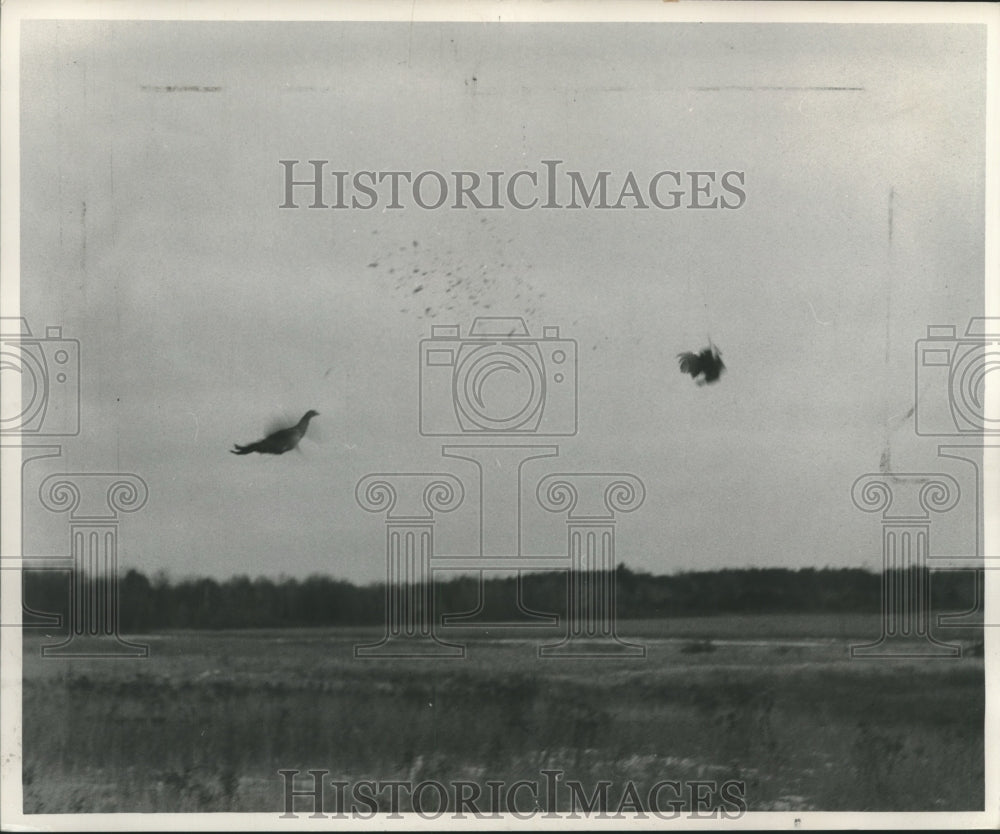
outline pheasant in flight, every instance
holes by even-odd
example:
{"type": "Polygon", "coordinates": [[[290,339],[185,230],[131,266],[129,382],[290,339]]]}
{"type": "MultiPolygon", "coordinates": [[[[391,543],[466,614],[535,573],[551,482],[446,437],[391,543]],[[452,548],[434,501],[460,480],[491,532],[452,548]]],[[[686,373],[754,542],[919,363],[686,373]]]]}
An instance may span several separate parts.
{"type": "Polygon", "coordinates": [[[690,374],[693,379],[697,379],[698,375],[703,375],[703,379],[697,380],[698,386],[717,381],[725,366],[721,358],[721,354],[715,345],[710,343],[709,347],[704,348],[700,353],[684,352],[677,355],[681,372],[690,374]]]}
{"type": "Polygon", "coordinates": [[[233,454],[244,455],[254,452],[265,454],[282,454],[296,448],[305,434],[312,417],[318,416],[318,412],[310,409],[295,426],[273,432],[263,439],[244,446],[234,444],[233,454]]]}

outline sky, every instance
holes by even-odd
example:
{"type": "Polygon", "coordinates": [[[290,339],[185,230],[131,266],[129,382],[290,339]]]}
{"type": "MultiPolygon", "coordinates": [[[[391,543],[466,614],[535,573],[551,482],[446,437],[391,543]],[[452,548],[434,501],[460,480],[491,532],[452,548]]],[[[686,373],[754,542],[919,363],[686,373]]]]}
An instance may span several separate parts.
{"type": "MultiPolygon", "coordinates": [[[[941,376],[914,369],[914,346],[931,324],[965,325],[984,305],[985,27],[975,25],[314,23],[40,21],[24,23],[21,41],[21,308],[35,334],[54,324],[81,344],[81,434],[63,440],[63,456],[25,469],[25,496],[51,471],[138,473],[150,487],[147,507],[121,521],[122,567],[179,577],[330,574],[363,583],[384,577],[384,524],[354,501],[357,482],[371,472],[452,472],[467,486],[466,504],[437,522],[438,553],[476,555],[479,530],[474,469],[442,454],[442,444],[476,440],[420,436],[420,343],[435,325],[459,325],[464,337],[476,316],[521,316],[533,337],[551,325],[576,346],[578,432],[572,437],[517,439],[560,447],[558,457],[526,463],[522,536],[526,555],[558,553],[565,540],[564,520],[533,505],[534,484],[548,472],[633,472],[646,486],[644,506],[617,520],[617,558],[635,569],[659,573],[733,567],[879,567],[881,525],[851,503],[851,483],[889,461],[894,472],[949,472],[971,491],[970,467],[937,457],[935,441],[914,432],[915,389],[930,402],[944,402],[941,376]],[[744,172],[746,201],[734,210],[440,210],[283,209],[283,167],[288,160],[328,159],[331,171],[542,171],[542,159],[620,184],[630,170],[643,183],[659,170],[744,172]],[[228,450],[309,409],[320,411],[299,450],[276,458],[231,456],[228,450]],[[718,384],[700,387],[678,371],[675,356],[710,340],[721,349],[727,368],[718,384]]],[[[25,501],[25,551],[53,552],[65,546],[66,520],[25,501]]],[[[967,551],[976,511],[968,500],[936,523],[932,547],[967,551]]]]}

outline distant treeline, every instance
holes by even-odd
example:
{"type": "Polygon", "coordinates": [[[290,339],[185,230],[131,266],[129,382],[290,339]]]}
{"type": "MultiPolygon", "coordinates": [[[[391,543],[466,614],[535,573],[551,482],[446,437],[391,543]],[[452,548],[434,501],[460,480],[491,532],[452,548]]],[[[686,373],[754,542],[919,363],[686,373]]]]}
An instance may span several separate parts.
{"type": "MultiPolygon", "coordinates": [[[[221,582],[208,578],[172,581],[161,575],[152,580],[132,569],[119,582],[120,629],[124,634],[176,628],[209,629],[383,624],[385,617],[385,584],[358,585],[317,574],[303,580],[237,577],[221,582]]],[[[658,575],[633,571],[623,565],[617,569],[617,615],[619,619],[747,613],[879,613],[881,597],[881,575],[861,569],[738,569],[658,575]]],[[[67,614],[70,587],[68,573],[28,570],[24,574],[24,600],[28,608],[38,612],[67,614]]],[[[562,614],[566,611],[567,579],[565,571],[521,575],[521,598],[525,606],[534,611],[562,614]]],[[[968,610],[975,600],[972,572],[930,573],[933,609],[940,612],[968,610]]],[[[480,603],[479,581],[474,575],[435,581],[436,615],[474,610],[480,603]]],[[[483,591],[484,614],[493,621],[509,620],[516,611],[517,577],[486,578],[483,591]]]]}

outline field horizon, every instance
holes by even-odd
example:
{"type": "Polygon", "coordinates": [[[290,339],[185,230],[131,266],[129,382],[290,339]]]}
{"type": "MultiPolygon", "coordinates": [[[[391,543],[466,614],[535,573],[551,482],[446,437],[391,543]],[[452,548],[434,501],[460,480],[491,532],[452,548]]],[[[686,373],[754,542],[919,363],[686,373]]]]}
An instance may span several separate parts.
{"type": "Polygon", "coordinates": [[[849,645],[877,640],[881,624],[878,616],[775,615],[622,621],[619,636],[646,646],[645,658],[544,659],[536,651],[557,633],[527,629],[445,630],[441,638],[466,644],[465,659],[355,659],[354,646],[378,640],[383,630],[373,627],[160,632],[131,638],[149,645],[149,658],[129,660],[41,658],[40,648],[54,637],[25,632],[23,666],[25,813],[124,811],[251,811],[280,813],[284,796],[280,769],[324,769],[340,780],[537,780],[541,771],[554,768],[585,785],[633,783],[644,790],[659,780],[733,780],[744,784],[748,810],[933,811],[983,810],[984,682],[980,629],[939,630],[964,650],[956,659],[851,660],[849,645]]]}

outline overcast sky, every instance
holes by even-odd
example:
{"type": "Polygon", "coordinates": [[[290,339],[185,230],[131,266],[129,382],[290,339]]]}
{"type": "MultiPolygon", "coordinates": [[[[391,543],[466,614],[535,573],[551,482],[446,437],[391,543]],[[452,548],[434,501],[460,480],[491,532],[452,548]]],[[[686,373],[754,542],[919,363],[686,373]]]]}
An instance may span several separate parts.
{"type": "MultiPolygon", "coordinates": [[[[365,582],[384,575],[383,524],[355,505],[354,486],[369,471],[451,471],[475,488],[470,468],[440,455],[443,441],[418,435],[419,343],[436,323],[469,326],[478,314],[524,316],[533,336],[552,324],[579,346],[579,433],[559,441],[560,457],[528,465],[528,493],[547,471],[635,472],[647,486],[646,504],[618,522],[618,559],[649,571],[752,566],[879,566],[879,520],[853,508],[849,487],[860,474],[877,470],[888,445],[895,470],[951,472],[970,488],[969,471],[936,458],[936,441],[914,436],[914,344],[931,324],[964,324],[983,310],[985,27],[713,24],[566,25],[94,22],[26,23],[22,39],[22,309],[36,333],[53,323],[82,343],[82,434],[66,441],[63,458],[28,468],[26,496],[52,471],[130,471],[149,483],[149,506],[122,522],[123,566],[178,576],[328,573],[365,582]],[[606,169],[617,184],[632,170],[642,183],[659,170],[745,171],[746,203],[738,210],[283,210],[282,159],[327,159],[335,170],[516,172],[555,158],[590,177],[606,169]],[[310,407],[321,412],[299,452],[276,458],[230,456],[230,445],[256,439],[278,418],[294,422],[310,407]],[[711,336],[729,368],[717,385],[699,387],[676,369],[675,353],[703,347],[711,336]]],[[[474,553],[478,525],[472,493],[464,508],[441,519],[435,537],[440,553],[474,553]]],[[[555,553],[565,539],[562,520],[526,509],[525,551],[555,553]]],[[[66,521],[26,504],[26,550],[59,548],[66,521]]],[[[942,525],[934,546],[960,552],[970,541],[972,507],[966,502],[942,525]]]]}

